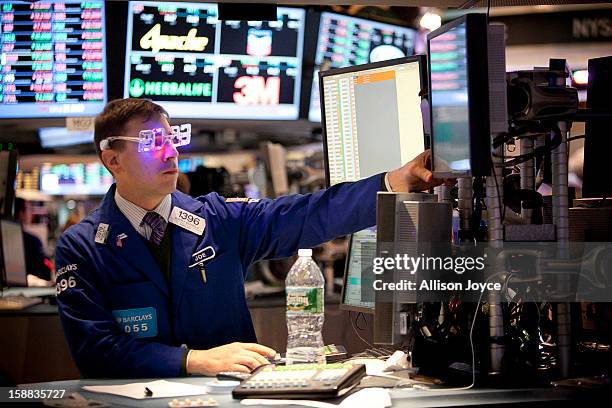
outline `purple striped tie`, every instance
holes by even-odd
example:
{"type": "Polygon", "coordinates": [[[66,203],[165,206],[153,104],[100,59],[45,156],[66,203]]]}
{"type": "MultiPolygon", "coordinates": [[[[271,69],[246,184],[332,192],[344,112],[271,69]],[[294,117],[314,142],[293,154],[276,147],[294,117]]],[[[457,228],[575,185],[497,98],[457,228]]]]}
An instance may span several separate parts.
{"type": "Polygon", "coordinates": [[[160,245],[164,235],[164,221],[161,215],[155,212],[148,212],[143,218],[143,222],[149,226],[150,226],[152,231],[148,241],[156,245],[160,245]]]}

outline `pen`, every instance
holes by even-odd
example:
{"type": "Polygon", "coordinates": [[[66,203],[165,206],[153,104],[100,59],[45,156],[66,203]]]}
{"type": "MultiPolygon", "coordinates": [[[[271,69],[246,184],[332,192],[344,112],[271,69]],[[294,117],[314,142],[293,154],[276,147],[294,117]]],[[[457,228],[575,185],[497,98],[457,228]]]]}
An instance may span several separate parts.
{"type": "Polygon", "coordinates": [[[204,268],[203,264],[200,264],[200,270],[202,278],[203,283],[206,284],[207,281],[206,272],[204,268]]]}
{"type": "Polygon", "coordinates": [[[145,396],[147,397],[151,397],[153,394],[152,390],[147,387],[145,387],[145,396]]]}

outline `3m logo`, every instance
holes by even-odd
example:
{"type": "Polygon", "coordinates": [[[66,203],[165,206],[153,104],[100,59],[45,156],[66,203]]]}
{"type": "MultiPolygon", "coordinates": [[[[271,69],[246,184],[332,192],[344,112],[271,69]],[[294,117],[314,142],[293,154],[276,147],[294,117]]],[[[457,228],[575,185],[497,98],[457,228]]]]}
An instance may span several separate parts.
{"type": "Polygon", "coordinates": [[[234,87],[240,90],[240,92],[235,92],[233,95],[234,102],[240,105],[279,105],[280,87],[280,77],[270,77],[266,79],[260,76],[241,76],[235,82],[234,87]]]}

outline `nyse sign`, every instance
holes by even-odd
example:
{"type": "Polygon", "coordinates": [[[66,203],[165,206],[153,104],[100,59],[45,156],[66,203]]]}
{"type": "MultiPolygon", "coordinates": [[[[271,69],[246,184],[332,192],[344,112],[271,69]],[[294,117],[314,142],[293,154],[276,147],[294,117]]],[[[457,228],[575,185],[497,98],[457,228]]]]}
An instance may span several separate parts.
{"type": "Polygon", "coordinates": [[[605,38],[612,39],[612,19],[605,17],[585,17],[581,18],[573,18],[573,37],[576,39],[600,39],[605,38]]]}
{"type": "Polygon", "coordinates": [[[548,44],[582,42],[612,42],[612,9],[603,9],[601,10],[568,11],[552,13],[535,13],[526,15],[506,16],[497,17],[493,20],[506,24],[507,29],[507,45],[548,44]]]}

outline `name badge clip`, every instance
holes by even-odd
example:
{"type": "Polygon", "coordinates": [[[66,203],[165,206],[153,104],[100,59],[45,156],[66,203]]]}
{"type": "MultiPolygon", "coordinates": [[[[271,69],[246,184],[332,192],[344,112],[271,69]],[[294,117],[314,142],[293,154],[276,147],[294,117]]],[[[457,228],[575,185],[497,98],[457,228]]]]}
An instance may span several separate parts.
{"type": "Polygon", "coordinates": [[[207,281],[206,272],[203,264],[216,256],[215,249],[211,246],[209,246],[193,254],[192,256],[197,261],[188,267],[192,268],[197,266],[199,268],[202,278],[204,285],[207,281]]]}

